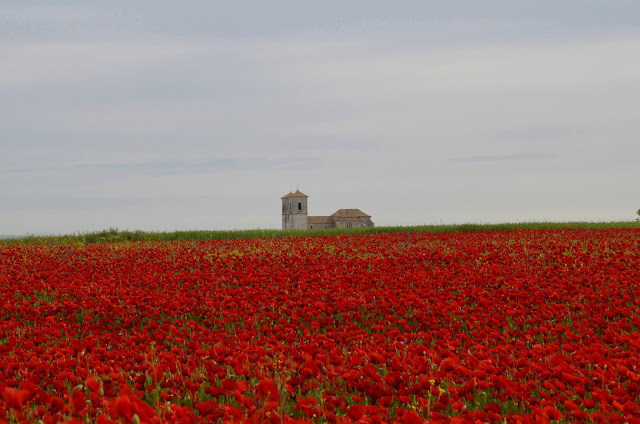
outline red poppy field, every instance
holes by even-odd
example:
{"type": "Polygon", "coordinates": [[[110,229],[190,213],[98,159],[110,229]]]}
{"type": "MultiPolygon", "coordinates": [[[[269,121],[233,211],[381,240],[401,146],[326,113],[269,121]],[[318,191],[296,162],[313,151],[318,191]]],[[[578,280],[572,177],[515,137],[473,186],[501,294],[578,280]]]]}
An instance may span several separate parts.
{"type": "Polygon", "coordinates": [[[640,423],[640,230],[601,229],[597,230],[524,230],[438,234],[425,233],[232,240],[0,246],[0,422],[136,422],[208,422],[451,423],[581,421],[585,422],[640,423]]]}

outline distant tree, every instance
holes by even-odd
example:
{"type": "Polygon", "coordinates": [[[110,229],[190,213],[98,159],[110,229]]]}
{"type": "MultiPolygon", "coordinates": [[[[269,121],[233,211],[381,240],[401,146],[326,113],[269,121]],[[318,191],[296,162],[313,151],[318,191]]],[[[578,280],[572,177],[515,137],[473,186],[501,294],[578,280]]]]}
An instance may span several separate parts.
{"type": "Polygon", "coordinates": [[[640,213],[640,209],[635,213],[639,216],[639,218],[635,219],[638,221],[640,221],[640,213]]]}

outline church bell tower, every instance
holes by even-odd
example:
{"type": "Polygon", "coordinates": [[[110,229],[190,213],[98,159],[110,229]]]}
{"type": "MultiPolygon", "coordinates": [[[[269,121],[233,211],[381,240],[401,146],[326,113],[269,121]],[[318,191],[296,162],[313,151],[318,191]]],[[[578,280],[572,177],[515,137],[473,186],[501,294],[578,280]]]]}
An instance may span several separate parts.
{"type": "Polygon", "coordinates": [[[281,198],[282,200],[282,229],[308,229],[308,215],[307,202],[308,196],[298,190],[294,193],[290,192],[281,198]]]}

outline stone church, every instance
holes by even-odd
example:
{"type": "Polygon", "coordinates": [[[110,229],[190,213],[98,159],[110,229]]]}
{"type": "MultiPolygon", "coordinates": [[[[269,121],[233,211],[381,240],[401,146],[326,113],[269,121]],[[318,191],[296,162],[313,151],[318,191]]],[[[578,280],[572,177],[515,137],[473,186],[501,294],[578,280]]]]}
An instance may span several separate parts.
{"type": "Polygon", "coordinates": [[[370,216],[358,209],[341,209],[329,216],[308,216],[307,202],[308,196],[298,190],[294,193],[290,192],[282,197],[282,229],[317,229],[340,228],[369,227],[375,226],[370,216]]]}

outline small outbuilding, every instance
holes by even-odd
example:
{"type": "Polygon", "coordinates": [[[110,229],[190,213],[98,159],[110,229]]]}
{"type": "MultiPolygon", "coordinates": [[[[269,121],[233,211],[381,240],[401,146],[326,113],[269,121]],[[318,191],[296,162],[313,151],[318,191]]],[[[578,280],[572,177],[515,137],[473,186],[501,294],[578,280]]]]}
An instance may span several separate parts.
{"type": "Polygon", "coordinates": [[[333,214],[331,216],[336,228],[368,227],[373,227],[374,225],[371,219],[371,216],[365,213],[359,209],[340,209],[333,214]]]}

